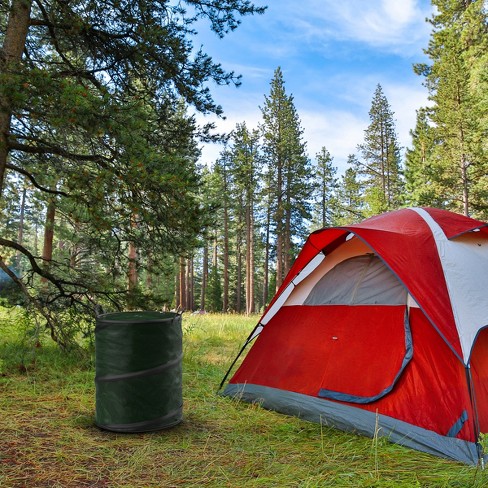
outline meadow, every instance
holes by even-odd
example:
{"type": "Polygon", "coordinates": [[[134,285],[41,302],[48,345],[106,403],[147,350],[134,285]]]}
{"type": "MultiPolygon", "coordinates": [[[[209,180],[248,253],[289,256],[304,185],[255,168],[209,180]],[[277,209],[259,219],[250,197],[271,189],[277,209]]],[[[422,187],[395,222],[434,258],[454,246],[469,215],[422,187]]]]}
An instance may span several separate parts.
{"type": "Polygon", "coordinates": [[[87,338],[82,349],[69,352],[61,351],[44,332],[35,327],[20,309],[0,308],[0,486],[6,488],[29,487],[92,488],[147,487],[439,487],[488,487],[488,473],[480,469],[445,460],[395,445],[382,438],[370,439],[286,416],[218,395],[217,390],[222,377],[256,322],[258,317],[217,314],[197,315],[183,314],[184,341],[183,380],[184,418],[181,424],[171,429],[141,434],[118,434],[100,430],[94,424],[95,400],[93,343],[87,338]]]}

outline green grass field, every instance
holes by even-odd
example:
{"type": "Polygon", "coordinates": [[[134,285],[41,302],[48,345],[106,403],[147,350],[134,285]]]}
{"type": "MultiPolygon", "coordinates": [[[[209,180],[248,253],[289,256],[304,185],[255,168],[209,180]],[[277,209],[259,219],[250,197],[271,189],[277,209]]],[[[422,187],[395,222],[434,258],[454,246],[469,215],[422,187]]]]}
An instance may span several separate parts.
{"type": "Polygon", "coordinates": [[[27,487],[218,487],[488,487],[488,474],[484,471],[397,446],[382,439],[371,439],[349,434],[264,410],[259,407],[219,396],[216,392],[222,376],[257,320],[234,315],[183,315],[184,343],[184,420],[179,426],[158,432],[145,434],[120,434],[105,432],[94,426],[95,399],[93,354],[89,349],[67,353],[59,350],[52,341],[28,324],[18,311],[0,308],[0,486],[6,488],[27,487]]]}

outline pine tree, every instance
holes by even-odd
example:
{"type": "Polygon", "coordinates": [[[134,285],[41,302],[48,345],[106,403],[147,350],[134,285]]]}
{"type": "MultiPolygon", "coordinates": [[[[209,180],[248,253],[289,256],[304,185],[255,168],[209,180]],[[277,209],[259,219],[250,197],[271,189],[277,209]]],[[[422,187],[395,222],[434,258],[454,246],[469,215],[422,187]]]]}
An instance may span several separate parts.
{"type": "Polygon", "coordinates": [[[417,120],[415,129],[410,131],[412,139],[412,147],[407,149],[406,153],[405,172],[405,200],[407,204],[414,206],[424,206],[443,207],[443,194],[442,189],[438,184],[438,178],[435,173],[436,167],[434,156],[435,146],[435,130],[430,121],[427,109],[422,108],[417,111],[417,120]]]}
{"type": "Polygon", "coordinates": [[[436,10],[430,21],[433,29],[426,53],[431,60],[431,64],[420,64],[415,67],[417,73],[424,76],[432,105],[429,112],[436,140],[432,161],[433,174],[445,207],[468,215],[477,210],[479,216],[488,209],[486,202],[486,176],[488,168],[486,149],[483,142],[487,134],[483,119],[483,104],[486,104],[486,91],[481,89],[483,75],[479,76],[486,66],[486,54],[488,47],[488,34],[487,13],[483,1],[465,0],[432,0],[436,10]]]}
{"type": "Polygon", "coordinates": [[[276,287],[279,287],[290,268],[296,251],[296,239],[303,240],[307,231],[304,220],[310,218],[310,196],[312,191],[310,182],[311,166],[307,155],[300,121],[294,105],[293,96],[286,94],[282,70],[277,68],[272,79],[269,97],[265,95],[265,103],[261,109],[263,118],[263,122],[261,128],[263,136],[263,152],[268,164],[266,181],[270,184],[268,189],[271,208],[271,217],[276,239],[276,287]]]}
{"type": "Polygon", "coordinates": [[[205,53],[193,49],[192,38],[196,33],[192,25],[200,19],[207,19],[211,29],[221,37],[238,26],[241,16],[264,12],[265,8],[256,7],[248,0],[207,1],[191,0],[179,2],[144,0],[128,5],[123,2],[85,2],[78,0],[63,3],[52,0],[11,0],[6,21],[0,24],[3,43],[0,59],[1,86],[0,97],[0,191],[3,187],[4,173],[9,152],[26,150],[26,135],[21,128],[28,125],[21,122],[32,118],[29,152],[59,154],[76,162],[75,154],[65,141],[46,139],[45,128],[70,127],[71,133],[83,135],[87,142],[100,130],[110,134],[107,109],[111,101],[119,100],[122,94],[139,98],[143,95],[156,104],[161,103],[166,94],[178,94],[200,111],[220,113],[222,108],[215,104],[205,83],[211,79],[220,84],[240,83],[235,74],[226,72],[205,53]]]}
{"type": "Polygon", "coordinates": [[[338,182],[336,176],[337,168],[333,166],[333,159],[328,150],[323,146],[320,151],[316,156],[316,166],[315,170],[316,190],[315,188],[316,201],[314,207],[314,211],[313,228],[317,229],[335,225],[337,210],[337,194],[338,182]]]}
{"type": "Polygon", "coordinates": [[[196,167],[198,134],[208,135],[205,128],[198,130],[194,118],[186,113],[188,103],[200,112],[221,114],[222,110],[213,99],[206,82],[240,84],[239,77],[224,70],[202,50],[193,49],[194,23],[208,21],[211,29],[221,37],[238,26],[241,16],[265,12],[246,0],[205,1],[191,0],[179,2],[146,0],[127,2],[32,0],[12,0],[1,7],[4,16],[0,24],[0,197],[8,200],[5,170],[14,179],[20,175],[28,179],[38,193],[57,198],[57,209],[62,216],[65,248],[73,246],[85,250],[84,257],[74,268],[74,260],[59,260],[53,255],[53,266],[45,269],[32,249],[0,233],[0,245],[20,252],[27,258],[33,273],[52,283],[44,303],[64,302],[66,306],[79,304],[82,311],[92,306],[94,300],[106,300],[111,307],[121,296],[129,260],[129,242],[137,251],[141,277],[154,249],[161,253],[152,263],[162,262],[166,254],[185,255],[195,245],[203,222],[198,196],[199,177],[196,167]],[[59,178],[57,190],[50,191],[50,179],[59,178]],[[137,226],[131,226],[133,215],[137,215],[137,226]]]}
{"type": "Polygon", "coordinates": [[[357,173],[361,176],[364,187],[365,201],[368,207],[368,213],[372,215],[397,208],[400,204],[403,184],[401,177],[401,171],[400,150],[397,138],[394,118],[394,114],[384,93],[382,87],[378,84],[374,94],[369,114],[370,124],[365,131],[364,142],[357,147],[362,156],[357,173]]]}
{"type": "MultiPolygon", "coordinates": [[[[259,133],[257,130],[249,131],[245,123],[237,125],[232,137],[232,167],[234,186],[237,193],[243,196],[243,209],[245,216],[245,256],[246,268],[245,273],[246,277],[245,281],[246,299],[246,314],[255,313],[255,232],[255,212],[258,189],[258,178],[261,168],[261,160],[259,152],[260,147],[259,142],[259,133]]],[[[240,286],[239,280],[237,286],[240,286]]]]}
{"type": "Polygon", "coordinates": [[[208,310],[212,312],[222,312],[223,302],[222,297],[223,295],[221,274],[219,270],[218,247],[217,239],[215,236],[213,244],[212,262],[209,277],[207,289],[208,297],[208,310]]]}
{"type": "Polygon", "coordinates": [[[344,225],[359,222],[365,218],[365,207],[363,192],[363,188],[358,176],[358,171],[359,161],[355,155],[349,155],[347,161],[348,167],[341,177],[337,192],[338,210],[337,225],[344,225]]]}

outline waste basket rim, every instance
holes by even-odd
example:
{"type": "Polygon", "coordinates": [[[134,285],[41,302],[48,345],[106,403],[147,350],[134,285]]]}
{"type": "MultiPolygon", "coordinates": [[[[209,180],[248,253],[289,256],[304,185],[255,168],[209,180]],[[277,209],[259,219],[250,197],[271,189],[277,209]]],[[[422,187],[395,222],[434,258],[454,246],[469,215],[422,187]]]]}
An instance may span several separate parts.
{"type": "Polygon", "coordinates": [[[124,312],[112,312],[99,315],[96,320],[98,324],[105,323],[117,324],[130,323],[154,323],[172,320],[180,314],[173,312],[143,311],[126,311],[124,312]]]}

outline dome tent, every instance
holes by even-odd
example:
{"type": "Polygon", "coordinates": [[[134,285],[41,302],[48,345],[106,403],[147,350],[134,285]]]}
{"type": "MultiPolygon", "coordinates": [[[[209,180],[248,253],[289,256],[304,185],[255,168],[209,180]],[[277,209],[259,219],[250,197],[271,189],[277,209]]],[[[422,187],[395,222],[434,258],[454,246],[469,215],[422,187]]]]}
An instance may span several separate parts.
{"type": "Polygon", "coordinates": [[[478,441],[480,433],[488,431],[488,224],[447,211],[430,208],[412,208],[386,213],[349,226],[323,229],[311,234],[279,290],[246,343],[254,343],[222,394],[261,404],[266,408],[370,436],[377,434],[405,446],[474,465],[484,456],[478,441]]]}

